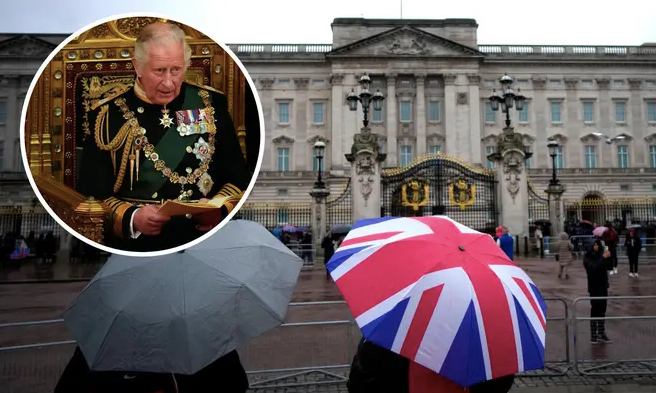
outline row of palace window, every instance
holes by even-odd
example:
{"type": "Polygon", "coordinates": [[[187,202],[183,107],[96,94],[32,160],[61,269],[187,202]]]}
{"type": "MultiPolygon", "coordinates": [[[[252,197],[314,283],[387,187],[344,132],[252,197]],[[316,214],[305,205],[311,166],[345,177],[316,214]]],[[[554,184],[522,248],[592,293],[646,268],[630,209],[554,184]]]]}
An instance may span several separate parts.
{"type": "MultiPolygon", "coordinates": [[[[585,101],[581,102],[583,106],[582,111],[583,123],[594,123],[596,120],[595,105],[594,101],[585,101]]],[[[552,123],[561,123],[563,120],[563,101],[550,101],[550,118],[552,123]]],[[[618,100],[613,102],[615,107],[614,116],[615,123],[625,123],[627,120],[627,101],[620,101],[618,100]]],[[[656,101],[648,101],[646,104],[646,121],[650,123],[656,122],[656,101]]],[[[498,111],[493,111],[489,102],[485,104],[485,123],[496,123],[498,111]]],[[[521,123],[527,123],[530,121],[529,116],[529,103],[525,103],[524,107],[518,114],[518,121],[521,123]]]]}
{"type": "MultiPolygon", "coordinates": [[[[584,150],[585,156],[585,168],[593,169],[598,167],[598,152],[596,146],[585,146],[584,150]]],[[[630,167],[629,147],[625,145],[620,145],[615,147],[617,148],[617,162],[618,168],[626,168],[630,167]]],[[[559,169],[564,168],[564,161],[563,146],[556,147],[555,167],[559,169]]],[[[649,166],[652,168],[656,168],[656,145],[649,145],[649,166]]],[[[492,154],[496,152],[496,146],[486,146],[486,155],[492,154]]],[[[489,168],[494,168],[494,163],[488,159],[487,166],[489,168]]],[[[529,169],[531,159],[529,158],[526,164],[529,169]]]]}
{"type": "MultiPolygon", "coordinates": [[[[278,171],[290,171],[290,148],[286,147],[281,147],[277,149],[277,165],[278,171]]],[[[414,157],[412,146],[401,146],[399,153],[399,166],[405,166],[411,163],[414,157]]],[[[436,154],[442,151],[442,145],[430,145],[428,148],[428,153],[432,154],[436,154]]],[[[319,161],[315,156],[313,159],[313,171],[318,171],[319,167],[319,161]]]]}
{"type": "MultiPolygon", "coordinates": [[[[427,120],[430,122],[441,122],[440,100],[429,100],[427,106],[427,120]]],[[[399,104],[399,122],[413,122],[413,106],[411,101],[401,101],[399,104]]],[[[312,105],[312,124],[325,124],[325,102],[314,102],[312,105]]],[[[582,112],[583,122],[588,123],[594,123],[596,120],[595,101],[583,101],[583,108],[582,112]]],[[[563,101],[550,101],[550,117],[552,123],[561,123],[563,120],[563,101]]],[[[278,123],[283,124],[290,124],[291,120],[290,102],[278,102],[278,123]]],[[[614,121],[618,123],[623,123],[627,121],[627,101],[615,101],[614,121]]],[[[646,103],[646,122],[656,122],[656,101],[650,101],[646,103]]],[[[498,112],[492,110],[491,105],[488,101],[485,105],[485,122],[490,123],[497,123],[498,112]]],[[[525,103],[523,109],[518,112],[518,120],[521,124],[530,122],[530,103],[525,103]]],[[[384,121],[384,111],[372,111],[371,116],[371,121],[375,123],[384,121]]],[[[0,110],[0,117],[2,113],[0,110]]]]}

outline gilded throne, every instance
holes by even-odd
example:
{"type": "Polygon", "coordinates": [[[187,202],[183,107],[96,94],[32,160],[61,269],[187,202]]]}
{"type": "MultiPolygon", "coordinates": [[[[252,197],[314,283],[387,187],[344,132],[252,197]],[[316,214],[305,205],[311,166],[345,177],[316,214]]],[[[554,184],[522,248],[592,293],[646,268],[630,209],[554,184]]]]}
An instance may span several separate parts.
{"type": "MultiPolygon", "coordinates": [[[[57,53],[41,75],[29,101],[26,123],[26,146],[30,170],[41,193],[55,213],[77,232],[98,243],[103,243],[103,231],[107,207],[104,202],[88,198],[75,190],[85,139],[93,136],[93,125],[89,123],[87,114],[96,102],[130,88],[135,83],[131,60],[134,42],[144,27],[160,19],[154,18],[125,18],[99,25],[77,37],[57,53]]],[[[227,95],[229,108],[244,156],[246,156],[246,136],[245,117],[248,89],[244,75],[229,54],[207,36],[187,26],[178,24],[186,33],[188,41],[193,51],[191,63],[186,76],[191,82],[210,86],[227,95]]],[[[245,157],[254,160],[258,157],[245,157]]]]}

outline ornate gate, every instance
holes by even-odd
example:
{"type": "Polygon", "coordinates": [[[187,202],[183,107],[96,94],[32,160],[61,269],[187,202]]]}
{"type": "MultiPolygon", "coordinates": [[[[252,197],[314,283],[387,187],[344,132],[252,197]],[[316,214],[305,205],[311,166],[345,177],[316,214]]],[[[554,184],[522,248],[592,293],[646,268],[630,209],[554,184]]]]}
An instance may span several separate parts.
{"type": "Polygon", "coordinates": [[[328,199],[326,203],[326,220],[327,230],[334,226],[349,225],[352,225],[353,215],[353,208],[351,190],[351,180],[349,177],[345,183],[343,191],[333,199],[328,199]]]}
{"type": "Polygon", "coordinates": [[[528,213],[529,229],[532,234],[535,229],[535,226],[540,223],[544,223],[549,221],[549,201],[547,197],[539,195],[536,191],[532,183],[528,180],[528,213]]]}
{"type": "Polygon", "coordinates": [[[422,216],[444,214],[461,223],[482,232],[493,233],[498,221],[496,197],[496,182],[493,170],[485,169],[463,162],[456,158],[442,154],[433,154],[416,159],[407,167],[384,170],[381,177],[381,216],[422,216]]]}

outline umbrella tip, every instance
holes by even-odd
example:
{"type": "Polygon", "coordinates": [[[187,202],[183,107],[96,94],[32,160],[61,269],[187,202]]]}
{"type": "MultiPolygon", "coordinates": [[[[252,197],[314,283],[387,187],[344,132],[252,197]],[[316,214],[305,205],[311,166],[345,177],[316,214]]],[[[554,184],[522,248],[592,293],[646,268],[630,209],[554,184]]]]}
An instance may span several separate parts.
{"type": "Polygon", "coordinates": [[[465,251],[465,247],[464,246],[460,246],[458,247],[460,251],[465,251]]]}

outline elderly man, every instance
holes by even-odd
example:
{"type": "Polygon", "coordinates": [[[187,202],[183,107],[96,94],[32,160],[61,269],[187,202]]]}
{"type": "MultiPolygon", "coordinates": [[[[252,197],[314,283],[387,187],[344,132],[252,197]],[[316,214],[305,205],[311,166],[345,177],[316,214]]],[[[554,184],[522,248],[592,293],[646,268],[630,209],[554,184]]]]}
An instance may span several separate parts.
{"type": "Polygon", "coordinates": [[[105,241],[108,246],[123,250],[141,252],[169,249],[190,242],[215,226],[231,211],[241,198],[251,179],[228,110],[227,100],[224,95],[208,87],[195,85],[185,81],[185,73],[190,63],[192,51],[185,39],[184,33],[178,26],[167,23],[154,23],[145,28],[136,41],[133,62],[136,75],[134,87],[118,95],[100,101],[92,109],[90,120],[94,134],[85,147],[78,188],[79,192],[105,201],[110,209],[105,241]],[[200,215],[167,217],[157,211],[163,201],[205,202],[220,197],[222,209],[200,215]]]}

